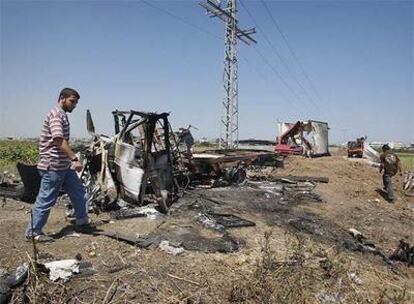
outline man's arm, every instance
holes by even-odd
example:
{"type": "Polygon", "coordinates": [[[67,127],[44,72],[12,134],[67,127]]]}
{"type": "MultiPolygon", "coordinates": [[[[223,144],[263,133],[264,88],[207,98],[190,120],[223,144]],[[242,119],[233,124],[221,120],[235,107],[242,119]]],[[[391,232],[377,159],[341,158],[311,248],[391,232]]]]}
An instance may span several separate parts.
{"type": "Polygon", "coordinates": [[[68,143],[64,138],[54,138],[53,140],[55,145],[61,149],[66,155],[70,160],[75,159],[76,157],[75,153],[73,152],[68,143]]]}
{"type": "Polygon", "coordinates": [[[81,171],[83,166],[77,158],[76,155],[70,147],[67,141],[63,138],[58,137],[53,139],[55,145],[61,149],[72,162],[73,166],[74,169],[79,172],[81,171]]]}

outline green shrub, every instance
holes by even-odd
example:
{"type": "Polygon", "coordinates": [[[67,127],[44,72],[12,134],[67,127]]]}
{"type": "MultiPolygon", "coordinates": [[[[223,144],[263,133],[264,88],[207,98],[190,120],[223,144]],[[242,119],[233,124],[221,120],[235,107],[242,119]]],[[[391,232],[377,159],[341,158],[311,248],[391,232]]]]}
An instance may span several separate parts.
{"type": "Polygon", "coordinates": [[[18,161],[29,164],[35,164],[38,159],[38,146],[37,142],[25,141],[14,141],[2,140],[0,143],[0,167],[2,167],[13,164],[17,163],[18,161]]]}

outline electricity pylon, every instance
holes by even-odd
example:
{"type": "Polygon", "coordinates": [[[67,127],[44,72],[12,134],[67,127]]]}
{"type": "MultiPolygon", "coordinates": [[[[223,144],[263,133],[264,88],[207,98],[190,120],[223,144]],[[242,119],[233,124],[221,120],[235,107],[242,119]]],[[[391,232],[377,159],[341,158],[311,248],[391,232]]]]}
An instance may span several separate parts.
{"type": "Polygon", "coordinates": [[[207,10],[207,14],[211,17],[217,17],[225,23],[225,56],[224,63],[223,84],[225,95],[223,102],[223,113],[220,124],[221,129],[220,140],[219,144],[221,148],[233,149],[237,148],[239,136],[238,117],[239,113],[238,108],[238,77],[237,40],[239,39],[248,45],[252,43],[258,43],[250,36],[256,32],[254,27],[248,30],[242,30],[238,28],[236,0],[227,0],[225,6],[219,1],[207,0],[199,4],[207,10]]]}

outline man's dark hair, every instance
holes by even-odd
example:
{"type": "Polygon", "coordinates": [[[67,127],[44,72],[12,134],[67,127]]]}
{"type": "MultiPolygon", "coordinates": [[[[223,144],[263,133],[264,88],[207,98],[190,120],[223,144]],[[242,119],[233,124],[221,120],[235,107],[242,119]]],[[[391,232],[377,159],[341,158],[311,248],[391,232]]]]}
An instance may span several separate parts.
{"type": "Polygon", "coordinates": [[[385,151],[383,152],[390,150],[390,146],[387,144],[386,144],[382,146],[382,151],[385,151]]]}
{"type": "Polygon", "coordinates": [[[75,90],[71,88],[63,88],[59,94],[59,100],[63,98],[67,98],[71,96],[75,96],[76,98],[80,99],[80,97],[79,93],[75,90]]]}

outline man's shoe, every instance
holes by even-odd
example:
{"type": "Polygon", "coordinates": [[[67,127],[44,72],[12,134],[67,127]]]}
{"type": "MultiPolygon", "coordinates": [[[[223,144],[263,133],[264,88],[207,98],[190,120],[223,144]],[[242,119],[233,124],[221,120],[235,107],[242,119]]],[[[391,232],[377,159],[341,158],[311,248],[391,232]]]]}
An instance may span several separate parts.
{"type": "Polygon", "coordinates": [[[39,234],[41,235],[31,236],[26,236],[26,241],[30,242],[34,239],[36,242],[43,243],[54,242],[55,240],[53,238],[43,234],[39,234]]]}
{"type": "Polygon", "coordinates": [[[74,231],[80,233],[89,234],[93,234],[97,229],[96,230],[96,225],[93,223],[91,222],[86,224],[80,225],[75,225],[74,227],[74,231]]]}

